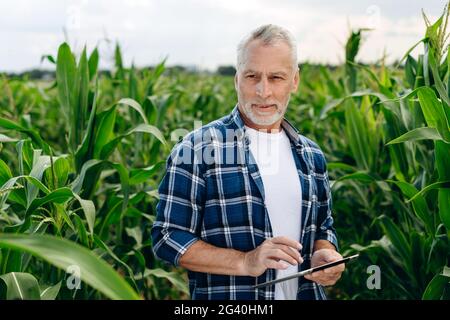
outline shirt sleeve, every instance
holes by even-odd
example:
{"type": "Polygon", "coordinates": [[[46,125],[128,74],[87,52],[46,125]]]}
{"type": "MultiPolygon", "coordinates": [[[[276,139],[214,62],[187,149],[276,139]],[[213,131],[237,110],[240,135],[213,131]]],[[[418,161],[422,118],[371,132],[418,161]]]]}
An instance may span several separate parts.
{"type": "Polygon", "coordinates": [[[159,196],[159,201],[156,207],[156,218],[151,231],[152,242],[152,246],[155,256],[176,266],[179,266],[179,260],[189,247],[196,242],[199,238],[202,216],[202,212],[204,205],[205,182],[200,171],[200,166],[196,160],[194,149],[190,140],[183,140],[175,146],[167,160],[166,172],[158,188],[159,196]]]}
{"type": "Polygon", "coordinates": [[[334,226],[333,227],[334,220],[332,216],[332,197],[327,168],[325,157],[322,157],[323,163],[323,178],[317,179],[318,187],[318,217],[317,221],[318,227],[315,238],[315,240],[326,240],[333,244],[338,251],[338,242],[336,232],[334,226]]]}

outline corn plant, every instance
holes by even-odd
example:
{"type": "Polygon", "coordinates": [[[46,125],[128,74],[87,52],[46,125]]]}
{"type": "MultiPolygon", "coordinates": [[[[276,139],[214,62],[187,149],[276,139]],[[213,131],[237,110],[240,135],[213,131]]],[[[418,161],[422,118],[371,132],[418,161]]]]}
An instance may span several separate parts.
{"type": "MultiPolygon", "coordinates": [[[[353,59],[348,59],[344,74],[349,81],[341,81],[341,92],[351,92],[344,97],[338,97],[327,104],[321,111],[320,118],[337,117],[343,125],[349,147],[347,154],[351,162],[341,161],[330,163],[330,167],[340,174],[333,186],[337,196],[349,198],[346,185],[355,190],[350,197],[358,200],[359,210],[363,216],[358,218],[356,225],[350,215],[347,220],[355,234],[356,243],[349,246],[349,251],[356,250],[366,253],[371,264],[385,265],[384,278],[393,297],[417,299],[436,299],[448,297],[449,268],[449,248],[450,187],[448,174],[450,149],[449,131],[450,115],[448,83],[449,75],[448,44],[445,44],[448,9],[448,5],[443,15],[432,25],[426,18],[427,26],[426,34],[422,41],[425,53],[416,60],[407,53],[404,69],[405,80],[398,77],[399,70],[390,71],[382,64],[377,69],[356,64],[353,59]],[[356,80],[356,70],[360,71],[361,82],[356,80]],[[366,226],[360,223],[365,220],[366,226]]],[[[357,50],[348,49],[357,44],[360,31],[350,35],[346,48],[355,58],[357,50]]],[[[338,200],[336,207],[348,212],[352,206],[348,200],[338,200]]],[[[377,297],[375,291],[368,296],[377,297]]],[[[361,281],[359,289],[364,289],[361,281]]]]}
{"type": "Polygon", "coordinates": [[[98,55],[95,49],[88,60],[85,48],[78,62],[67,44],[62,44],[58,50],[55,100],[59,101],[60,117],[65,120],[66,144],[58,145],[58,152],[32,127],[32,123],[22,124],[5,117],[0,118],[0,126],[8,135],[2,133],[2,143],[15,145],[17,155],[0,161],[0,210],[1,214],[0,243],[1,250],[0,261],[4,297],[13,298],[26,287],[30,294],[19,298],[42,298],[44,290],[52,292],[51,297],[91,298],[105,296],[111,298],[133,299],[139,297],[138,292],[144,290],[143,297],[154,296],[158,297],[164,289],[164,284],[160,289],[151,291],[146,289],[148,285],[165,279],[174,283],[179,292],[186,292],[187,288],[178,274],[154,267],[150,253],[149,237],[143,238],[143,232],[148,233],[153,217],[145,213],[148,206],[158,195],[143,184],[154,175],[161,163],[156,163],[138,168],[129,168],[120,151],[124,141],[131,138],[136,132],[150,135],[161,145],[166,147],[166,140],[159,130],[149,123],[147,116],[138,102],[130,98],[123,98],[109,106],[98,107],[99,100],[97,71],[98,55]],[[67,287],[60,284],[70,276],[64,273],[69,266],[79,267],[81,280],[85,283],[81,290],[70,291],[67,287]],[[139,115],[140,122],[131,127],[124,125],[123,111],[125,107],[132,109],[139,115]],[[110,263],[118,270],[120,275],[111,268],[110,263]],[[17,134],[23,137],[11,138],[17,134]]]}

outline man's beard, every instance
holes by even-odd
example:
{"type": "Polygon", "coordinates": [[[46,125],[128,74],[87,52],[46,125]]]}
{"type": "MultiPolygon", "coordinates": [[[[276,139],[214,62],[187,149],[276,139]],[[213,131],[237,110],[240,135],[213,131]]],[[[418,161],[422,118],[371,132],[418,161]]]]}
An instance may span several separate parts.
{"type": "MultiPolygon", "coordinates": [[[[256,103],[250,102],[246,103],[243,107],[243,111],[248,119],[253,123],[260,126],[269,126],[277,122],[283,117],[289,102],[289,98],[284,106],[279,103],[270,103],[276,106],[276,110],[273,114],[265,116],[257,112],[252,106],[252,105],[256,103]]],[[[262,103],[259,105],[263,105],[266,103],[262,103]]],[[[269,103],[266,105],[270,105],[269,103]]]]}

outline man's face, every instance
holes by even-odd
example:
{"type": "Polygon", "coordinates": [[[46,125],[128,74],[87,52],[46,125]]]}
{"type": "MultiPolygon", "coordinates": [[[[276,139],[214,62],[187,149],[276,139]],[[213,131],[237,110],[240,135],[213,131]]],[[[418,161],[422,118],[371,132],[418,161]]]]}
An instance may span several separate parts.
{"type": "Polygon", "coordinates": [[[278,129],[286,110],[290,97],[290,93],[297,90],[299,79],[299,74],[293,65],[291,52],[287,44],[281,40],[272,45],[265,45],[259,40],[254,40],[248,44],[244,58],[243,64],[235,76],[235,87],[237,91],[239,109],[247,125],[256,129],[278,129]]]}

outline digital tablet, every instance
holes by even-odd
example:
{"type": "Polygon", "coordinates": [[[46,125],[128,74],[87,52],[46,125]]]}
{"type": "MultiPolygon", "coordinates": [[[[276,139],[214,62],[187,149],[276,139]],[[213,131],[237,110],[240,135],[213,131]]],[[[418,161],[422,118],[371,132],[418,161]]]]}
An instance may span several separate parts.
{"type": "Polygon", "coordinates": [[[356,259],[359,255],[360,254],[356,254],[351,256],[332,262],[315,267],[296,273],[285,277],[266,282],[253,286],[253,288],[259,288],[274,284],[280,282],[303,276],[315,272],[329,268],[333,267],[340,264],[345,263],[351,260],[356,259]]]}

